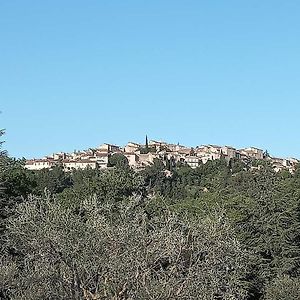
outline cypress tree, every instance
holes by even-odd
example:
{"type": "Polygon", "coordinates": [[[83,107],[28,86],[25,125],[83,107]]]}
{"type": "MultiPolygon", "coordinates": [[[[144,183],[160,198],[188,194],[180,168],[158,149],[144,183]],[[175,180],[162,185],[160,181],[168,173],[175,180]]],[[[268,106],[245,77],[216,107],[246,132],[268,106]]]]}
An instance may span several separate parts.
{"type": "Polygon", "coordinates": [[[148,139],[147,135],[146,134],[145,147],[147,151],[149,150],[148,139]]]}

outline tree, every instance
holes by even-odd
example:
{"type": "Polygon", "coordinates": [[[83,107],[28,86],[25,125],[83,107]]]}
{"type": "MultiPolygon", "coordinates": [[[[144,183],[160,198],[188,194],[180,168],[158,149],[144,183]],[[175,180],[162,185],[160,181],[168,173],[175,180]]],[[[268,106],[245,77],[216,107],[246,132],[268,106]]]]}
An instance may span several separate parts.
{"type": "Polygon", "coordinates": [[[236,191],[238,192],[235,204],[232,202],[226,206],[233,217],[232,220],[242,243],[254,254],[255,260],[252,277],[256,282],[257,293],[263,293],[266,286],[278,276],[288,275],[292,277],[298,277],[300,273],[299,267],[300,263],[299,252],[300,254],[300,237],[299,230],[300,226],[299,213],[299,185],[295,178],[285,177],[283,178],[267,168],[263,169],[254,173],[246,172],[240,173],[232,179],[237,182],[236,191]]]}
{"type": "Polygon", "coordinates": [[[126,205],[122,202],[117,208],[107,204],[101,204],[94,198],[85,201],[81,207],[82,215],[74,215],[72,211],[63,207],[53,199],[31,198],[28,202],[21,204],[18,209],[16,217],[10,220],[8,245],[18,250],[23,256],[22,262],[6,261],[4,267],[6,271],[2,282],[8,285],[11,292],[11,299],[116,299],[201,299],[205,300],[218,299],[246,299],[247,292],[243,277],[247,275],[247,254],[236,239],[233,231],[222,212],[218,212],[200,221],[173,214],[167,209],[160,215],[147,216],[144,209],[135,198],[126,205]],[[16,269],[19,263],[22,267],[16,269]]]}
{"type": "MultiPolygon", "coordinates": [[[[3,224],[4,219],[6,216],[5,208],[7,203],[6,199],[4,197],[4,190],[5,192],[4,185],[4,179],[3,179],[5,159],[6,157],[6,153],[2,148],[3,141],[0,141],[0,233],[1,239],[4,229],[4,222],[3,224]]],[[[4,134],[4,130],[0,130],[0,137],[4,134]]]]}
{"type": "Polygon", "coordinates": [[[141,173],[145,180],[146,185],[151,189],[155,187],[159,189],[163,184],[163,182],[165,178],[166,177],[164,172],[165,170],[165,166],[162,160],[155,158],[153,162],[154,163],[150,165],[145,167],[145,168],[141,173]]]}
{"type": "Polygon", "coordinates": [[[267,288],[265,299],[268,300],[299,300],[300,298],[300,279],[298,278],[291,278],[287,275],[276,278],[267,288]]]}
{"type": "Polygon", "coordinates": [[[17,159],[6,157],[3,160],[3,170],[0,175],[0,179],[3,183],[4,189],[4,193],[6,198],[13,197],[21,197],[26,198],[34,189],[36,185],[34,174],[30,171],[29,171],[24,168],[25,160],[21,159],[17,159]]]}
{"type": "MultiPolygon", "coordinates": [[[[2,149],[2,144],[3,146],[4,141],[1,140],[0,143],[0,174],[2,174],[4,170],[4,168],[5,158],[7,157],[7,153],[6,151],[2,149]]],[[[0,181],[0,198],[3,191],[3,182],[0,181]]],[[[2,137],[3,136],[5,132],[4,133],[4,129],[0,129],[0,137],[2,137]]]]}
{"type": "Polygon", "coordinates": [[[148,139],[147,134],[146,136],[145,145],[145,149],[148,150],[149,150],[148,139]]]}
{"type": "Polygon", "coordinates": [[[270,155],[268,151],[269,150],[265,150],[263,154],[263,158],[265,159],[270,157],[270,155]]]}
{"type": "Polygon", "coordinates": [[[120,168],[127,168],[129,167],[129,163],[127,157],[120,153],[115,153],[109,157],[109,163],[108,161],[109,166],[120,168]]]}
{"type": "Polygon", "coordinates": [[[70,173],[66,173],[61,165],[57,165],[59,166],[56,166],[52,169],[45,169],[39,170],[34,173],[35,174],[35,178],[37,185],[34,191],[35,195],[43,195],[46,188],[50,193],[55,194],[60,193],[65,189],[71,186],[71,182],[70,173]]]}
{"type": "Polygon", "coordinates": [[[77,208],[87,197],[96,196],[99,202],[107,202],[114,203],[128,198],[136,194],[144,194],[144,180],[140,173],[136,172],[130,168],[112,168],[114,169],[102,170],[78,170],[73,173],[71,179],[74,185],[66,189],[57,196],[67,207],[77,208]]]}

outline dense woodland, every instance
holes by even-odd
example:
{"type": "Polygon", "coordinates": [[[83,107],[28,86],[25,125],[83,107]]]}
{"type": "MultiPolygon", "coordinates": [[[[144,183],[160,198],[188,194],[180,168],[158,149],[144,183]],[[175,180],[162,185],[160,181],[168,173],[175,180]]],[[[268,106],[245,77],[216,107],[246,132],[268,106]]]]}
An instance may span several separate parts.
{"type": "Polygon", "coordinates": [[[240,299],[293,300],[300,299],[300,200],[300,168],[292,175],[287,172],[275,173],[270,165],[262,161],[250,161],[246,164],[236,160],[227,161],[221,160],[211,161],[194,169],[184,165],[165,164],[158,160],[152,165],[138,172],[130,169],[125,157],[118,155],[112,157],[110,163],[112,167],[106,170],[81,170],[65,173],[59,165],[52,170],[30,171],[23,169],[24,161],[8,157],[2,150],[0,177],[0,227],[1,240],[0,285],[0,299],[7,299],[149,299],[179,299],[226,300],[240,299]],[[259,169],[250,168],[260,165],[259,169]]]}

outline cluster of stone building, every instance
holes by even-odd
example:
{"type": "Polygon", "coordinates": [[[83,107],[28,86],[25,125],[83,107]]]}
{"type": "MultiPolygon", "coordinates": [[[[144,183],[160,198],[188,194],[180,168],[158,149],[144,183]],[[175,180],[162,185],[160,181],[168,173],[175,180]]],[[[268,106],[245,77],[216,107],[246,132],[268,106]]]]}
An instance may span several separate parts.
{"type": "Polygon", "coordinates": [[[96,148],[91,148],[87,150],[79,151],[75,151],[71,153],[60,152],[40,159],[31,159],[26,161],[25,168],[32,170],[49,169],[59,164],[62,165],[65,171],[70,171],[74,169],[84,169],[88,167],[93,169],[97,168],[104,169],[109,167],[109,157],[114,154],[118,153],[124,155],[127,159],[130,167],[137,169],[141,169],[153,163],[155,159],[160,159],[165,162],[169,161],[172,164],[182,163],[194,168],[210,160],[215,160],[223,158],[229,162],[232,159],[238,159],[244,161],[249,161],[249,159],[266,160],[270,161],[276,172],[286,169],[292,173],[299,162],[300,161],[294,158],[287,159],[271,157],[265,155],[263,150],[253,147],[238,149],[228,146],[208,145],[198,146],[194,148],[184,146],[177,144],[171,144],[164,142],[151,140],[146,146],[138,143],[130,142],[124,147],[120,147],[112,144],[104,144],[96,148]]]}

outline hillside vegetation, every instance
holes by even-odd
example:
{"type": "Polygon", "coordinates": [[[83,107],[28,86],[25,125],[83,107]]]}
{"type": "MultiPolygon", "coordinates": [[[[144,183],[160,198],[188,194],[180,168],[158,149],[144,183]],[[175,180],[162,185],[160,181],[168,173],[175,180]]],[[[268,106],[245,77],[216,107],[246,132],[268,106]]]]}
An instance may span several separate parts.
{"type": "Polygon", "coordinates": [[[0,298],[5,299],[159,299],[179,299],[226,300],[240,299],[293,300],[300,299],[300,214],[300,168],[293,175],[287,172],[276,173],[266,162],[255,162],[245,165],[239,161],[231,161],[229,165],[225,160],[210,161],[194,169],[180,164],[165,173],[165,165],[157,159],[154,164],[139,172],[132,171],[125,162],[107,170],[79,170],[66,173],[58,166],[51,170],[29,171],[23,168],[23,161],[12,159],[2,153],[0,177],[1,187],[0,197],[1,233],[0,298]],[[262,165],[259,169],[250,169],[251,165],[262,165]]]}

